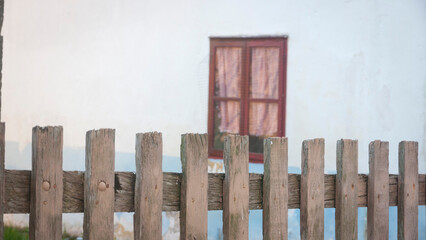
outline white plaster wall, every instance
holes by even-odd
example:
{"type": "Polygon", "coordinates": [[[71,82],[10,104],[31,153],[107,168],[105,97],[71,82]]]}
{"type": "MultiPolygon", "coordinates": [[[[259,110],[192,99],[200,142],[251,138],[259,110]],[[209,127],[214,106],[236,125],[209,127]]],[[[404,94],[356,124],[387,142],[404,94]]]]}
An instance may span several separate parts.
{"type": "MultiPolygon", "coordinates": [[[[375,139],[389,140],[390,144],[390,172],[397,173],[397,147],[400,140],[419,141],[419,159],[421,172],[426,173],[426,2],[422,0],[399,1],[395,0],[329,1],[257,1],[249,0],[227,1],[205,1],[63,0],[6,0],[3,34],[4,35],[2,121],[7,122],[6,140],[21,151],[28,150],[31,139],[31,128],[36,125],[64,125],[64,146],[83,150],[86,130],[108,127],[116,128],[116,151],[134,153],[135,133],[154,130],[163,132],[164,155],[179,156],[180,134],[188,132],[207,132],[207,118],[209,35],[240,35],[289,34],[287,88],[287,135],[289,139],[290,166],[300,166],[300,152],[302,140],[317,137],[326,138],[326,170],[335,170],[335,143],[341,137],[359,139],[359,171],[368,172],[368,143],[375,139]]],[[[30,169],[31,164],[27,155],[9,155],[5,167],[30,169]]],[[[82,158],[77,164],[84,167],[82,158]]]]}

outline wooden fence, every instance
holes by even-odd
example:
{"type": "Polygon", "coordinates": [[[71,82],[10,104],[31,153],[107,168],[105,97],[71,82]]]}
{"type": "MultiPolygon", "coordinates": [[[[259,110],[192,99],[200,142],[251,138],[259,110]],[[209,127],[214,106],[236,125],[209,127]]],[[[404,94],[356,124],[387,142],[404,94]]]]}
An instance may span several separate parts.
{"type": "Polygon", "coordinates": [[[0,126],[0,230],[3,237],[3,213],[30,213],[30,239],[61,239],[62,213],[84,212],[84,239],[113,239],[114,221],[114,212],[134,212],[135,239],[162,239],[162,211],[180,211],[180,239],[207,239],[207,214],[209,210],[223,210],[223,227],[224,239],[248,239],[248,229],[249,209],[263,209],[263,239],[287,239],[287,208],[300,208],[301,239],[324,239],[324,208],[336,208],[336,239],[357,239],[357,207],[368,207],[367,222],[368,239],[388,239],[388,206],[398,206],[398,239],[417,239],[418,227],[418,205],[425,205],[425,175],[418,174],[418,143],[402,141],[399,145],[399,175],[389,175],[388,170],[388,142],[374,141],[369,144],[369,175],[358,174],[358,140],[338,140],[337,145],[337,175],[324,175],[324,139],[303,140],[301,155],[302,174],[288,174],[288,138],[271,138],[264,141],[264,175],[248,173],[248,136],[229,136],[225,138],[224,151],[225,174],[208,173],[208,147],[206,134],[182,134],[181,153],[182,173],[162,173],[162,133],[145,133],[136,135],[136,174],[131,172],[114,172],[115,152],[115,129],[90,130],[86,135],[86,172],[62,171],[63,127],[34,127],[32,143],[32,171],[4,170],[5,127],[3,122],[0,126]]]}

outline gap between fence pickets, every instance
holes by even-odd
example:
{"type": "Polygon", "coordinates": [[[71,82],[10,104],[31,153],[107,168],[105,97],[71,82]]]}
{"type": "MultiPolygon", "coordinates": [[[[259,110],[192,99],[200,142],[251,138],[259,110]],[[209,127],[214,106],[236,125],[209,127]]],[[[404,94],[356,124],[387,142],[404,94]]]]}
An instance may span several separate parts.
{"type": "MultiPolygon", "coordinates": [[[[30,209],[30,181],[31,171],[25,170],[5,170],[5,203],[4,213],[29,213],[30,209]]],[[[76,171],[63,171],[63,177],[64,181],[63,210],[64,213],[73,213],[84,212],[84,172],[76,171]]],[[[135,174],[131,172],[115,172],[115,195],[114,212],[134,212],[134,198],[135,174]]],[[[163,172],[163,211],[179,211],[180,207],[181,173],[175,173],[163,172]]],[[[218,173],[209,173],[208,206],[208,210],[222,210],[223,192],[223,184],[224,174],[218,173]]],[[[263,209],[263,174],[258,174],[250,173],[249,191],[249,209],[263,209]]],[[[288,174],[289,189],[288,198],[288,209],[296,209],[300,207],[300,174],[288,174]]],[[[332,175],[324,174],[324,181],[325,190],[324,195],[324,208],[335,208],[335,183],[336,175],[332,175]]],[[[358,174],[358,207],[367,207],[367,183],[368,175],[364,174],[358,174]]],[[[389,206],[397,206],[398,202],[398,175],[389,174],[389,206]]],[[[419,205],[426,205],[425,188],[426,174],[419,174],[419,205]]]]}

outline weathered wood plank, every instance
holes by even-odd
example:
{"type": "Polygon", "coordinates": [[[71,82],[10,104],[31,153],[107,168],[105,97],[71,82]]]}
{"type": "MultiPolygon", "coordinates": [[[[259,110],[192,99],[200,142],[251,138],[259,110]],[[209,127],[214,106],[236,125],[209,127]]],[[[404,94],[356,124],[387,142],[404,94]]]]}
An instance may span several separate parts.
{"type": "Polygon", "coordinates": [[[153,132],[151,133],[136,134],[136,155],[135,159],[136,163],[136,178],[134,200],[135,205],[134,226],[134,240],[147,239],[162,239],[162,225],[163,185],[162,160],[162,133],[153,132]]]}
{"type": "Polygon", "coordinates": [[[342,139],[337,142],[336,166],[337,170],[336,181],[336,198],[335,202],[336,208],[335,214],[336,234],[336,240],[345,239],[357,240],[358,206],[358,140],[350,140],[342,139]]]}
{"type": "Polygon", "coordinates": [[[32,129],[32,161],[31,184],[31,193],[30,214],[29,233],[30,239],[62,239],[62,219],[63,197],[63,172],[62,168],[63,162],[63,131],[62,127],[36,127],[32,129]]]}
{"type": "Polygon", "coordinates": [[[388,142],[384,142],[377,140],[369,143],[369,165],[368,188],[368,196],[367,223],[367,232],[369,240],[380,239],[389,239],[389,175],[388,171],[389,167],[389,162],[388,158],[389,152],[389,146],[388,142]]]}
{"type": "Polygon", "coordinates": [[[225,176],[224,174],[210,173],[208,175],[209,188],[208,186],[208,209],[211,210],[222,210],[223,208],[223,181],[225,176]]]}
{"type": "MultiPolygon", "coordinates": [[[[9,170],[5,169],[5,206],[4,213],[29,213],[30,191],[30,179],[31,171],[25,170],[9,170]]],[[[83,212],[84,206],[84,172],[74,171],[64,171],[64,186],[63,209],[63,213],[76,213],[83,212]]],[[[115,195],[114,212],[134,212],[134,200],[135,174],[131,172],[115,172],[115,195]]],[[[180,211],[180,204],[181,174],[177,173],[163,172],[163,211],[180,211]]],[[[209,173],[209,210],[223,210],[223,186],[224,174],[218,173],[209,173]]],[[[263,208],[263,175],[251,173],[249,175],[249,187],[250,191],[249,204],[249,209],[254,210],[263,208]]],[[[289,197],[288,209],[296,209],[300,208],[300,174],[288,174],[289,197]]],[[[326,175],[324,177],[325,190],[324,195],[324,208],[335,208],[335,183],[336,175],[326,175]]],[[[367,183],[368,175],[362,174],[358,174],[358,207],[367,207],[367,183]]],[[[389,174],[389,206],[397,206],[398,199],[397,194],[398,175],[389,174]]],[[[426,178],[426,174],[419,174],[419,205],[426,205],[425,196],[426,178]]]]}
{"type": "MultiPolygon", "coordinates": [[[[419,185],[418,195],[419,201],[419,205],[426,205],[426,174],[419,174],[418,177],[419,181],[418,185],[419,185]]],[[[390,202],[390,206],[395,206],[391,204],[390,202]]],[[[392,196],[390,193],[390,197],[392,196]]],[[[391,177],[390,178],[391,180],[391,177]]]]}
{"type": "Polygon", "coordinates": [[[288,142],[287,138],[269,138],[264,141],[264,168],[263,191],[263,239],[287,239],[288,235],[287,225],[288,227],[288,146],[288,142]]]}
{"type": "Polygon", "coordinates": [[[63,206],[63,213],[73,213],[84,212],[84,172],[74,171],[64,171],[63,174],[64,181],[63,182],[64,187],[63,206]]]}
{"type": "Polygon", "coordinates": [[[114,234],[114,174],[115,152],[115,129],[101,129],[86,132],[86,172],[84,182],[84,218],[83,231],[84,239],[94,240],[92,239],[113,240],[114,234]]]}
{"type": "Polygon", "coordinates": [[[6,206],[5,205],[5,123],[1,121],[0,126],[0,240],[4,240],[4,225],[3,214],[6,206]]]}
{"type": "Polygon", "coordinates": [[[181,151],[182,173],[180,215],[180,240],[204,239],[207,240],[208,224],[208,141],[208,134],[182,134],[181,151]]]}
{"type": "Polygon", "coordinates": [[[414,240],[418,239],[418,142],[410,142],[404,141],[399,143],[399,165],[398,188],[398,239],[407,240],[407,239],[414,240]]]}
{"type": "Polygon", "coordinates": [[[223,190],[224,188],[223,205],[223,232],[224,240],[232,239],[235,240],[239,239],[244,240],[248,240],[248,228],[249,206],[249,183],[248,162],[249,164],[248,136],[234,136],[233,135],[225,137],[224,150],[225,176],[223,190]]]}
{"type": "Polygon", "coordinates": [[[263,175],[261,174],[249,173],[249,209],[263,209],[263,175]]]}
{"type": "MultiPolygon", "coordinates": [[[[2,80],[3,76],[2,72],[3,66],[3,50],[4,38],[1,34],[0,36],[0,120],[1,118],[2,100],[1,87],[2,89],[2,80]]],[[[4,0],[0,0],[0,15],[1,21],[2,23],[3,19],[4,3],[4,0]]],[[[0,34],[1,32],[2,24],[1,22],[0,24],[0,34]]]]}
{"type": "Polygon", "coordinates": [[[324,139],[314,139],[312,140],[307,140],[303,141],[302,150],[302,171],[300,183],[300,224],[301,238],[302,240],[309,239],[315,240],[324,239],[324,139]]]}

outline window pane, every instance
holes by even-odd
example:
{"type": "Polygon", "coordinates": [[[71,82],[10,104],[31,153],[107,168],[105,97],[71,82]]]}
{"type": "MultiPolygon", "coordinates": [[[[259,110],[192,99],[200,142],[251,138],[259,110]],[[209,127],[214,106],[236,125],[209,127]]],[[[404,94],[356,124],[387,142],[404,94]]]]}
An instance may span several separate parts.
{"type": "Polygon", "coordinates": [[[279,48],[273,47],[257,47],[251,49],[251,68],[250,91],[250,98],[261,98],[276,99],[278,98],[279,74],[279,48]]]}
{"type": "Polygon", "coordinates": [[[224,144],[224,136],[231,134],[239,134],[240,128],[240,101],[216,101],[214,108],[214,137],[213,148],[223,150],[224,144]]]}
{"type": "Polygon", "coordinates": [[[224,47],[222,48],[217,48],[216,53],[215,76],[215,96],[226,97],[240,97],[240,92],[242,69],[242,49],[233,47],[224,47]]]}
{"type": "Polygon", "coordinates": [[[278,103],[257,103],[250,103],[249,116],[249,152],[263,153],[263,139],[270,137],[277,136],[278,130],[278,103]]]}

